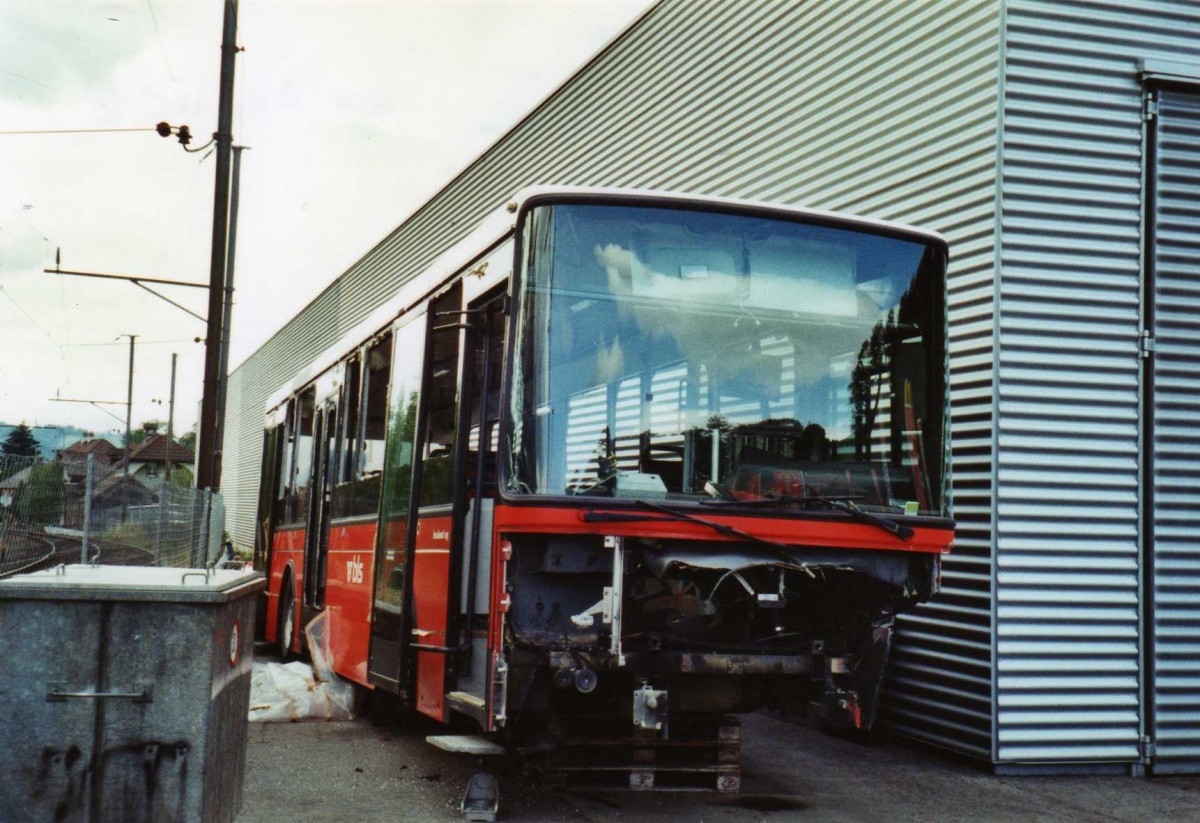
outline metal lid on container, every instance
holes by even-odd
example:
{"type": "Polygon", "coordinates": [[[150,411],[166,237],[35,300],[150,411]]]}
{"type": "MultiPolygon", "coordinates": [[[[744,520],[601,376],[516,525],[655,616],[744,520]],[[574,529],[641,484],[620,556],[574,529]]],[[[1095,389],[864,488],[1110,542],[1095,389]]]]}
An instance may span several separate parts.
{"type": "Polygon", "coordinates": [[[14,576],[0,581],[0,599],[77,600],[179,602],[198,602],[221,603],[255,592],[265,587],[265,580],[258,572],[248,569],[188,569],[155,567],[75,564],[14,576]]]}

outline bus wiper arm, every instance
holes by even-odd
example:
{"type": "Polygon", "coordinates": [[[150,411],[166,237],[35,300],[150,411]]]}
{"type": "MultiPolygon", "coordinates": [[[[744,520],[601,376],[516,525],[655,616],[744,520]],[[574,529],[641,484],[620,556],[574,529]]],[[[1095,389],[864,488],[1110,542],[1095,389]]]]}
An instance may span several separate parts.
{"type": "Polygon", "coordinates": [[[833,497],[812,496],[804,498],[822,502],[837,510],[845,513],[857,520],[884,530],[902,540],[907,541],[913,537],[915,531],[910,527],[898,523],[890,519],[862,510],[849,500],[833,497]]]}
{"type": "Polygon", "coordinates": [[[697,523],[710,528],[726,536],[738,538],[770,547],[779,552],[782,559],[790,562],[793,548],[787,544],[771,540],[722,523],[712,521],[662,506],[643,499],[639,499],[635,502],[642,507],[667,515],[672,518],[680,521],[697,523]]]}
{"type": "Polygon", "coordinates": [[[910,527],[897,523],[890,519],[862,510],[852,502],[859,496],[822,496],[810,495],[802,497],[765,497],[749,500],[740,500],[728,498],[713,499],[701,501],[703,505],[724,506],[740,505],[749,506],[766,506],[807,505],[814,502],[820,503],[849,515],[860,522],[877,527],[904,541],[911,540],[915,531],[910,527]]]}

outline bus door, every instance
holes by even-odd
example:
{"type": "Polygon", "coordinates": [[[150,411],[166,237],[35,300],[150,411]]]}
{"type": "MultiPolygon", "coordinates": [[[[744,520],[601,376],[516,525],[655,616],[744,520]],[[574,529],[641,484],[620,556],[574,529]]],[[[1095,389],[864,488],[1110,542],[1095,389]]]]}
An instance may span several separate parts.
{"type": "Polygon", "coordinates": [[[455,579],[458,585],[453,638],[463,652],[456,674],[456,682],[447,695],[448,708],[476,719],[484,729],[489,729],[490,657],[488,648],[492,557],[493,512],[497,489],[497,455],[500,394],[507,300],[505,293],[493,293],[472,303],[465,314],[467,359],[462,368],[463,382],[460,393],[464,431],[460,434],[466,454],[464,471],[457,479],[457,498],[461,500],[461,522],[454,533],[461,536],[461,549],[452,553],[455,579]]]}
{"type": "Polygon", "coordinates": [[[445,695],[450,682],[450,661],[460,648],[451,631],[450,605],[458,589],[452,573],[452,552],[461,540],[458,529],[461,500],[456,490],[465,465],[465,452],[460,443],[459,387],[462,368],[462,341],[464,337],[461,284],[457,284],[430,302],[425,370],[423,380],[415,502],[415,527],[412,533],[408,587],[411,594],[407,647],[412,653],[406,662],[413,687],[413,703],[417,711],[441,721],[448,719],[445,695]]]}
{"type": "Polygon", "coordinates": [[[396,322],[390,381],[388,385],[386,447],[383,460],[382,485],[376,541],[367,678],[370,683],[395,694],[404,690],[404,650],[408,637],[408,616],[406,605],[411,598],[409,569],[412,565],[412,517],[414,470],[423,374],[425,370],[427,323],[424,313],[410,313],[396,322]]]}
{"type": "Polygon", "coordinates": [[[305,556],[304,595],[304,604],[314,609],[324,608],[324,600],[329,529],[329,510],[332,491],[332,469],[336,461],[335,451],[337,439],[337,412],[335,400],[329,400],[317,409],[314,424],[314,442],[305,556]]]}
{"type": "MultiPolygon", "coordinates": [[[[273,551],[274,528],[281,516],[280,507],[277,502],[283,452],[287,439],[283,424],[275,423],[264,432],[254,544],[253,568],[266,577],[270,576],[273,551]]],[[[258,639],[263,639],[266,628],[266,607],[267,599],[265,591],[258,598],[255,626],[258,639]]]]}

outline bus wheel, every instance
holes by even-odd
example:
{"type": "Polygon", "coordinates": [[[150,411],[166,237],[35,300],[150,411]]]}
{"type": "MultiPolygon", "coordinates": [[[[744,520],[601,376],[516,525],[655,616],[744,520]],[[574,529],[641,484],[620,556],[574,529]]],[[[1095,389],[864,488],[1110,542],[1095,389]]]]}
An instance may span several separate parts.
{"type": "Polygon", "coordinates": [[[281,598],[277,626],[277,649],[281,660],[285,662],[293,657],[292,649],[295,633],[296,620],[295,615],[295,599],[292,581],[287,579],[281,593],[281,598]]]}

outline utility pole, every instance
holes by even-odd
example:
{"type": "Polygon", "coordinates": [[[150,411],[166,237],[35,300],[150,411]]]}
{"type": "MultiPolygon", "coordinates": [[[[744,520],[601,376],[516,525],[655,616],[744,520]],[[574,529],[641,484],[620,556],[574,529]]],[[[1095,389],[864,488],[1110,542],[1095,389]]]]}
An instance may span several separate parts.
{"type": "Polygon", "coordinates": [[[131,439],[131,420],[134,366],[134,356],[136,335],[128,334],[118,335],[129,337],[130,346],[129,351],[129,367],[127,391],[124,449],[124,474],[129,475],[129,466],[131,439]]]}
{"type": "Polygon", "coordinates": [[[221,340],[215,446],[216,456],[211,487],[219,490],[221,480],[225,414],[227,393],[228,363],[231,323],[232,301],[234,289],[234,276],[240,185],[240,172],[241,156],[244,146],[233,146],[232,179],[227,257],[225,280],[222,326],[223,332],[221,340]]]}
{"type": "Polygon", "coordinates": [[[217,491],[219,455],[217,437],[219,408],[221,348],[223,336],[227,331],[223,328],[223,304],[226,267],[229,217],[230,157],[232,142],[232,124],[237,25],[237,0],[224,0],[224,9],[218,120],[213,222],[203,395],[201,406],[197,463],[197,488],[217,491]]]}

